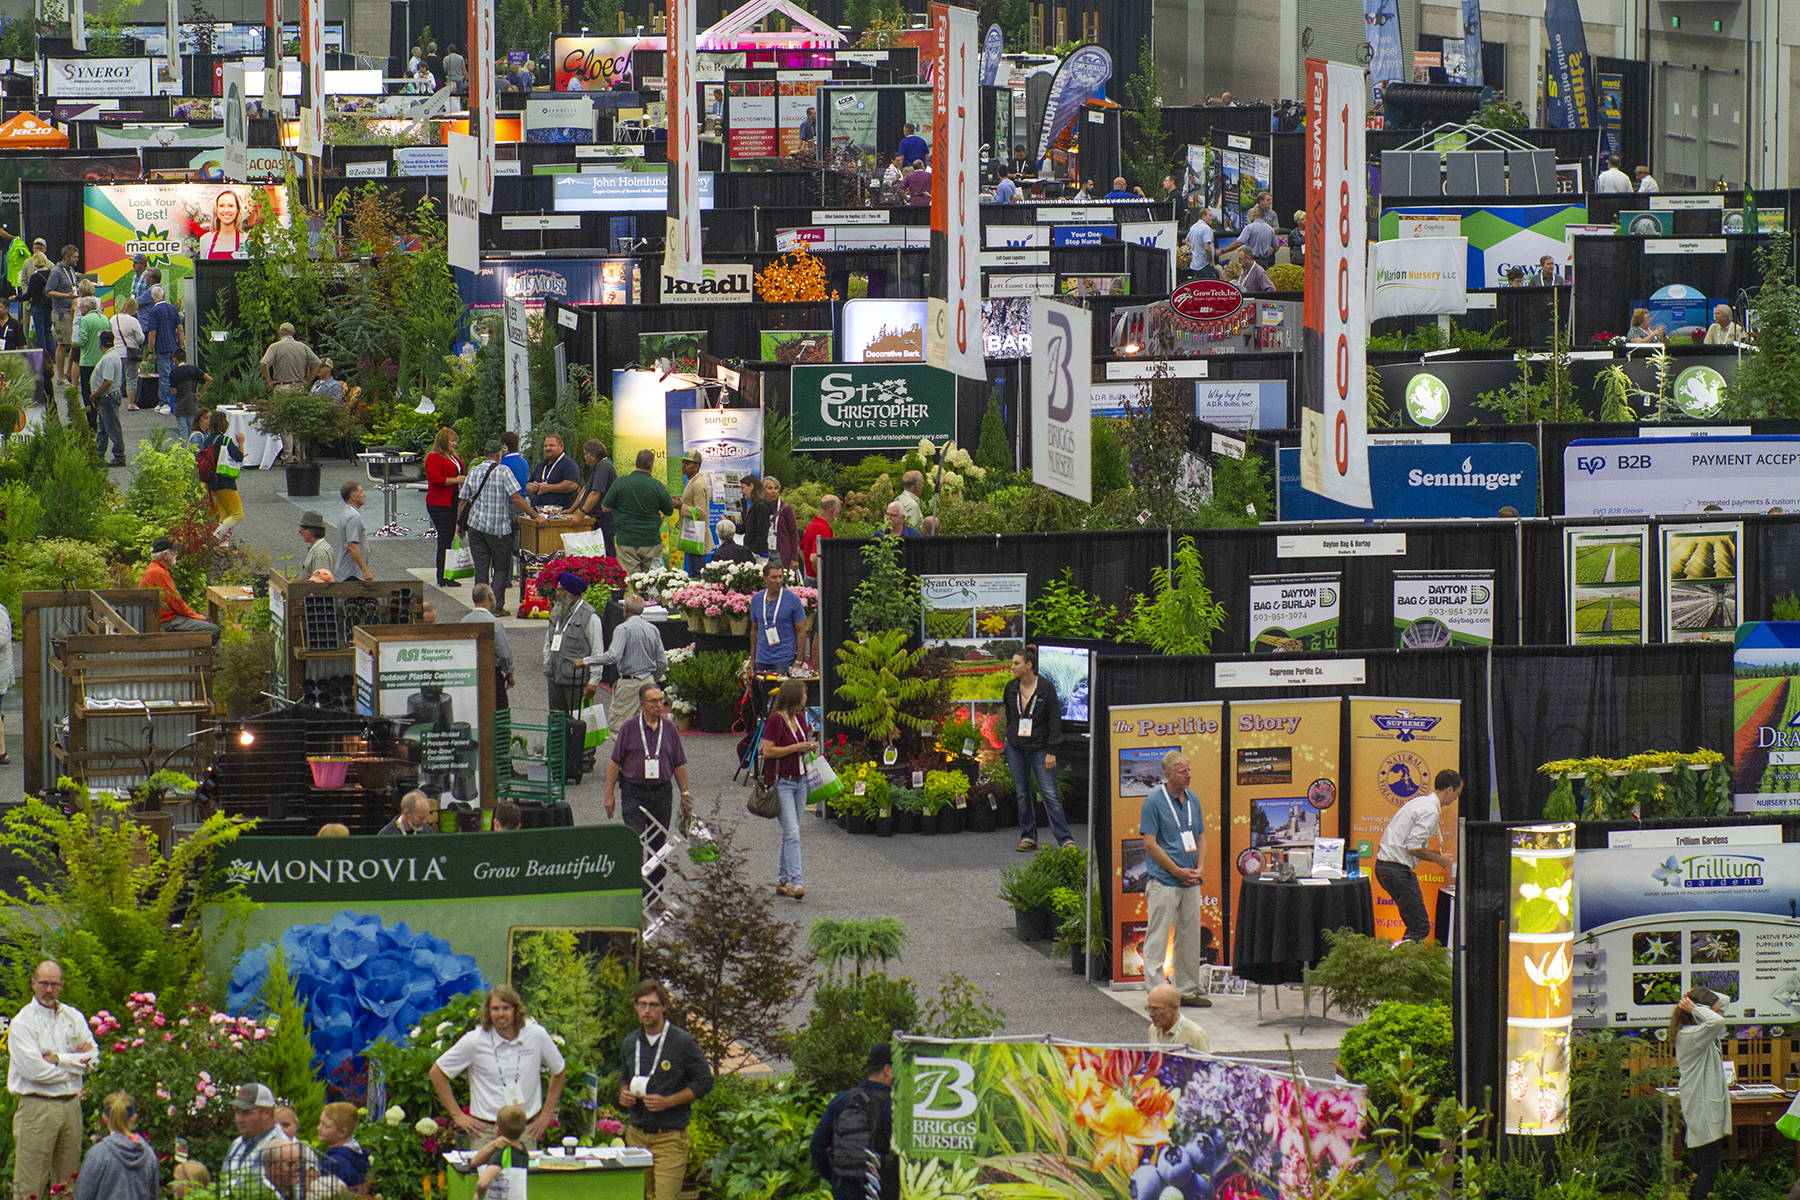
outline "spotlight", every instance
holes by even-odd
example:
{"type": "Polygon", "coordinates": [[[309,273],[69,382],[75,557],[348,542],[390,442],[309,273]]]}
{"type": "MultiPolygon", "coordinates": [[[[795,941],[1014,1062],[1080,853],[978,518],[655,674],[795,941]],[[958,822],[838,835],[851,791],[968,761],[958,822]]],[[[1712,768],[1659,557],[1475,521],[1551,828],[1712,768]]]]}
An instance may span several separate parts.
{"type": "Polygon", "coordinates": [[[247,746],[253,744],[255,737],[254,733],[248,728],[245,728],[240,731],[238,738],[240,745],[247,746]]]}

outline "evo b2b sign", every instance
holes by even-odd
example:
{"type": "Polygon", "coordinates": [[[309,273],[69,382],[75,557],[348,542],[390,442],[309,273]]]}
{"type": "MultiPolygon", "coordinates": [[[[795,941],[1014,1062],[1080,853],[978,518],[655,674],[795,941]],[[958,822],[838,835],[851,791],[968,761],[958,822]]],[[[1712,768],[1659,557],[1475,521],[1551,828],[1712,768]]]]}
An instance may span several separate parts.
{"type": "Polygon", "coordinates": [[[843,364],[795,367],[792,373],[793,438],[796,449],[869,450],[912,448],[924,437],[939,441],[956,436],[956,377],[946,370],[928,366],[904,364],[843,364]]]}

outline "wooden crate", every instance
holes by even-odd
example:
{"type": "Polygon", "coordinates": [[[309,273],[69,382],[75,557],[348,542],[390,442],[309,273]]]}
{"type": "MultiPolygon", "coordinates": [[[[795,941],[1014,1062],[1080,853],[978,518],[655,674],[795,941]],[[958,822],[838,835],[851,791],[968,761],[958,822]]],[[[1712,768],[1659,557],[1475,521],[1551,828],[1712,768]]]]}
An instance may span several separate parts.
{"type": "MultiPolygon", "coordinates": [[[[306,628],[306,601],[308,597],[329,597],[335,602],[347,598],[371,599],[386,605],[403,598],[408,619],[403,624],[422,624],[425,585],[417,580],[365,582],[356,579],[322,585],[303,579],[291,580],[278,573],[270,574],[271,628],[274,658],[271,692],[291,702],[299,700],[306,679],[331,674],[347,675],[353,673],[354,639],[350,635],[339,638],[341,645],[316,648],[308,643],[306,628]]],[[[392,624],[391,619],[385,616],[376,624],[392,624]]]]}

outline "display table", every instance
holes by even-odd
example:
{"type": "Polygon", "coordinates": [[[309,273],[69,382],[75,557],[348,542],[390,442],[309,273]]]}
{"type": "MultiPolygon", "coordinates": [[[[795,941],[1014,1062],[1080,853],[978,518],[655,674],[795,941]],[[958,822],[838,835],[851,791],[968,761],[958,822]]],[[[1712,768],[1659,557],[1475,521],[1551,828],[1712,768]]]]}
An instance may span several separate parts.
{"type": "Polygon", "coordinates": [[[524,516],[515,511],[514,515],[518,530],[521,549],[526,552],[540,555],[560,553],[562,549],[562,538],[565,533],[580,532],[593,528],[592,520],[584,516],[565,513],[548,515],[548,524],[540,528],[533,519],[524,516]]]}
{"type": "Polygon", "coordinates": [[[1375,927],[1370,880],[1363,877],[1315,884],[1248,880],[1242,882],[1233,914],[1235,931],[1232,973],[1259,984],[1303,983],[1306,970],[1323,958],[1329,948],[1322,934],[1345,926],[1361,934],[1373,936],[1375,927]]]}
{"type": "Polygon", "coordinates": [[[244,439],[243,450],[244,460],[242,465],[247,468],[267,469],[274,467],[283,450],[283,439],[264,430],[254,409],[240,406],[223,406],[216,410],[227,414],[229,421],[227,436],[234,439],[241,434],[244,439]]]}
{"type": "MultiPolygon", "coordinates": [[[[652,1164],[649,1151],[628,1147],[610,1151],[611,1157],[603,1159],[579,1158],[570,1166],[541,1166],[559,1156],[532,1155],[526,1189],[533,1200],[642,1200],[645,1194],[645,1170],[652,1164]]],[[[474,1200],[477,1175],[458,1165],[465,1157],[461,1153],[445,1156],[449,1164],[446,1174],[448,1200],[474,1200]]]]}
{"type": "Polygon", "coordinates": [[[247,611],[255,602],[253,591],[248,585],[209,585],[206,591],[208,614],[208,621],[222,625],[221,617],[225,611],[247,611]]]}

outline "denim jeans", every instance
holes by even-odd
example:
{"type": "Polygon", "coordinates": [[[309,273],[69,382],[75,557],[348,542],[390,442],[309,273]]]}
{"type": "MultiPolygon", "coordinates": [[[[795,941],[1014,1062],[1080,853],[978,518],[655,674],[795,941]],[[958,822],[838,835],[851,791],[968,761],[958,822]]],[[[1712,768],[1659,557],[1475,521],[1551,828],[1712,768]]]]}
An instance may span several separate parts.
{"type": "Polygon", "coordinates": [[[778,883],[785,883],[795,887],[802,887],[800,836],[801,815],[806,801],[805,780],[778,778],[776,786],[780,801],[779,819],[781,834],[778,867],[778,883]]]}
{"type": "Polygon", "coordinates": [[[31,307],[31,315],[38,345],[49,355],[54,356],[55,344],[50,309],[31,307]]]}
{"type": "Polygon", "coordinates": [[[1037,832],[1035,806],[1032,796],[1033,780],[1044,801],[1053,836],[1059,845],[1073,840],[1056,787],[1053,771],[1046,764],[1047,750],[1019,750],[1009,743],[1005,748],[1005,759],[1013,779],[1018,800],[1020,829],[1023,838],[1035,840],[1037,832]]]}
{"type": "Polygon", "coordinates": [[[159,405],[172,405],[172,390],[170,384],[170,377],[173,366],[173,349],[167,352],[158,349],[156,353],[157,372],[160,384],[158,396],[159,405]]]}
{"type": "Polygon", "coordinates": [[[107,460],[107,444],[110,439],[114,448],[113,460],[124,460],[125,450],[120,415],[121,397],[114,391],[96,401],[98,425],[96,436],[96,448],[102,460],[107,460]]]}

